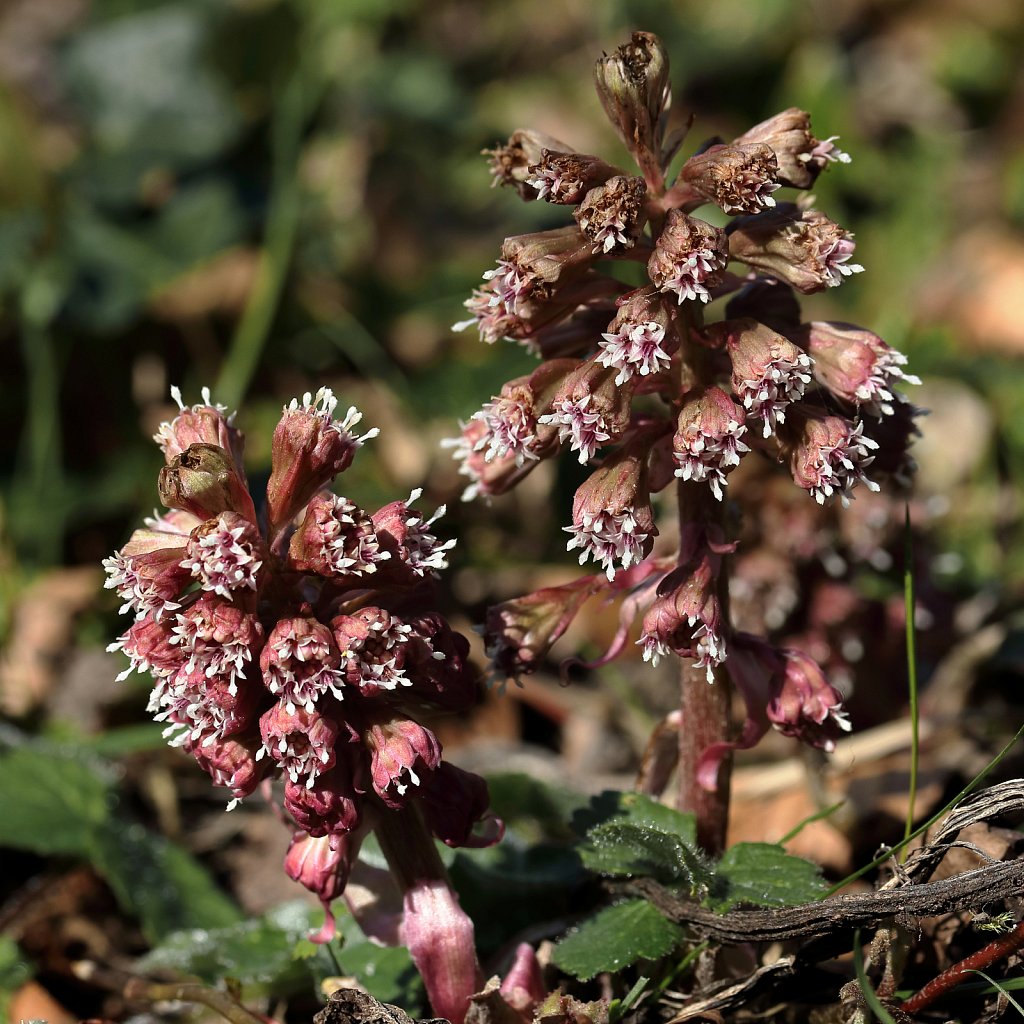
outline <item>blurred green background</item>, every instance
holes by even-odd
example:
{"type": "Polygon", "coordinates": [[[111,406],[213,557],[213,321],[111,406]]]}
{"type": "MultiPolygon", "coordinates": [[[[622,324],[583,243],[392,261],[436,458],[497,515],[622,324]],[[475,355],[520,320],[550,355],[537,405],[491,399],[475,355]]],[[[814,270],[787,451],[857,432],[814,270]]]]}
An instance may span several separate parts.
{"type": "MultiPolygon", "coordinates": [[[[920,2],[853,0],[479,2],[468,0],[8,0],[0,8],[0,433],[0,562],[6,625],[12,596],[47,566],[95,565],[154,503],[158,453],[147,437],[169,412],[168,385],[178,383],[192,402],[203,384],[241,412],[255,474],[268,463],[270,429],[284,400],[327,382],[385,430],[346,480],[346,493],[370,503],[425,481],[429,496],[458,506],[459,479],[436,443],[531,360],[512,345],[487,346],[448,329],[506,233],[565,222],[564,211],[491,188],[482,151],[520,127],[537,127],[586,151],[621,156],[591,87],[592,60],[640,27],[661,34],[672,57],[676,112],[698,114],[691,143],[716,133],[728,138],[789,104],[810,110],[819,137],[837,134],[854,161],[820,178],[820,207],[855,233],[866,273],[806,305],[811,315],[867,324],[911,355],[912,369],[932,382],[917,400],[935,411],[921,452],[926,486],[945,508],[951,573],[969,588],[1012,579],[1023,568],[1012,485],[1024,446],[1024,421],[1018,416],[1024,325],[1016,310],[1024,295],[1024,18],[1019,0],[920,2]]],[[[540,511],[526,531],[519,510],[543,491],[540,485],[491,512],[452,510],[463,562],[566,559],[556,535],[561,513],[540,511]]]]}

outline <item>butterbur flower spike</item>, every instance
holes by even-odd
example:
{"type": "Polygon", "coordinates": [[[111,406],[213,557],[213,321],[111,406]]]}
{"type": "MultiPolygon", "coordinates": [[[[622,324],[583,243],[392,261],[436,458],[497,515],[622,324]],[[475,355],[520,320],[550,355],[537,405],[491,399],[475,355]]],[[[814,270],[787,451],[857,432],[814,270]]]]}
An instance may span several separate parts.
{"type": "Polygon", "coordinates": [[[448,442],[469,481],[463,500],[504,494],[561,450],[593,470],[574,497],[567,549],[598,565],[600,573],[497,603],[488,613],[484,640],[498,680],[536,671],[587,598],[601,592],[619,604],[616,638],[590,669],[621,655],[642,616],[639,646],[649,664],[672,655],[684,659],[680,720],[702,722],[701,729],[680,731],[680,807],[698,811],[699,840],[715,851],[724,841],[725,797],[716,806],[713,825],[699,817],[719,764],[738,744],[751,745],[772,727],[819,747],[843,726],[837,695],[794,655],[754,656],[749,638],[737,645],[727,611],[738,521],[729,498],[775,504],[765,472],[740,465],[764,459],[781,467],[818,504],[847,504],[861,490],[877,491],[884,476],[906,484],[914,468],[909,448],[919,413],[899,390],[915,382],[902,355],[868,330],[844,324],[804,321],[799,297],[834,288],[861,273],[853,234],[804,200],[782,201],[779,188],[809,189],[825,168],[851,162],[832,137],[814,135],[808,114],[794,106],[727,142],[713,138],[683,160],[675,181],[666,178],[694,120],[666,136],[671,100],[668,54],[658,37],[641,31],[597,61],[593,78],[604,111],[635,163],[636,171],[574,148],[573,140],[549,144],[523,130],[492,153],[495,174],[524,197],[567,207],[566,226],[504,240],[498,265],[468,302],[483,341],[509,336],[525,344],[541,360],[534,374],[511,381],[448,442]],[[703,680],[727,687],[731,680],[747,699],[748,718],[739,741],[733,737],[726,696],[708,696],[703,680]],[[628,291],[610,269],[613,261],[630,261],[647,276],[628,291]],[[660,522],[660,494],[671,485],[676,494],[663,505],[671,530],[660,522]]]}
{"type": "MultiPolygon", "coordinates": [[[[370,513],[326,489],[376,430],[357,433],[358,410],[336,417],[337,400],[329,388],[286,404],[274,435],[265,532],[260,526],[240,461],[242,437],[224,408],[205,402],[188,408],[174,392],[182,412],[156,435],[167,462],[160,479],[160,495],[173,511],[152,519],[103,564],[133,623],[111,647],[127,655],[131,671],[150,672],[154,682],[149,707],[171,742],[191,755],[216,785],[231,791],[231,807],[252,794],[262,780],[284,780],[283,813],[296,826],[284,869],[322,899],[328,917],[316,941],[328,941],[335,931],[329,903],[343,892],[364,835],[401,813],[403,843],[391,844],[391,867],[405,892],[429,883],[437,905],[452,896],[442,867],[422,851],[434,849],[430,831],[449,845],[487,846],[501,838],[502,825],[489,811],[487,785],[481,778],[443,764],[440,742],[415,719],[426,709],[465,710],[476,701],[480,685],[468,661],[469,644],[433,609],[429,581],[444,567],[453,542],[435,534],[444,506],[428,517],[412,506],[420,492],[370,513]]],[[[468,1001],[479,972],[467,917],[457,958],[468,987],[454,999],[468,1001]]],[[[426,943],[433,927],[427,917],[419,921],[418,941],[426,943]]]]}

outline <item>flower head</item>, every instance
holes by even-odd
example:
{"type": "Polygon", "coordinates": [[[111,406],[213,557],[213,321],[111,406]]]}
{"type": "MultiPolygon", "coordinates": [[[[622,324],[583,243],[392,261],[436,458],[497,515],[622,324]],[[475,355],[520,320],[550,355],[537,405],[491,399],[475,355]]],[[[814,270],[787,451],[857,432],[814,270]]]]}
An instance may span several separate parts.
{"type": "Polygon", "coordinates": [[[720,388],[715,386],[691,397],[682,407],[673,441],[673,453],[677,468],[674,474],[684,480],[709,483],[713,494],[720,502],[723,498],[727,472],[739,463],[741,454],[749,450],[748,446],[740,439],[746,431],[744,411],[720,388]]]}
{"type": "Polygon", "coordinates": [[[771,194],[781,186],[777,179],[778,166],[775,154],[770,147],[761,142],[729,145],[714,145],[689,159],[681,169],[680,176],[704,198],[713,202],[728,214],[754,214],[777,205],[771,194]]]}
{"type": "Polygon", "coordinates": [[[874,460],[872,452],[878,448],[878,443],[863,434],[864,422],[855,423],[841,416],[819,415],[805,415],[786,444],[791,471],[795,482],[810,492],[820,505],[838,495],[844,507],[848,506],[852,490],[861,482],[871,491],[879,490],[878,484],[869,479],[865,472],[874,460]]]}
{"type": "Polygon", "coordinates": [[[688,216],[680,210],[669,210],[664,228],[656,243],[654,252],[648,263],[648,273],[653,284],[663,292],[675,293],[679,304],[690,299],[706,303],[711,300],[711,291],[718,285],[729,258],[729,251],[724,232],[703,221],[688,216]]]}
{"type": "Polygon", "coordinates": [[[849,163],[851,158],[835,145],[835,135],[821,142],[812,134],[809,114],[793,106],[754,126],[736,140],[735,145],[755,143],[767,144],[775,154],[778,164],[778,179],[780,183],[798,188],[810,188],[821,171],[831,163],[849,163]]]}

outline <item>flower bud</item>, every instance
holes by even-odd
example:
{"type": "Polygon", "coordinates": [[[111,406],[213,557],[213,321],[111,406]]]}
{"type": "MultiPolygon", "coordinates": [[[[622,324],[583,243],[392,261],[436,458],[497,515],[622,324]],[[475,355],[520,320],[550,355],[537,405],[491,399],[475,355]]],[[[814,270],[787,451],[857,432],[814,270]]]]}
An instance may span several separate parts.
{"type": "Polygon", "coordinates": [[[592,360],[588,360],[566,377],[552,399],[551,412],[539,418],[538,423],[557,425],[560,444],[569,441],[571,450],[578,451],[580,464],[585,464],[594,458],[597,448],[607,442],[614,442],[622,435],[630,421],[633,388],[628,381],[624,387],[615,384],[613,371],[592,360]]]}
{"type": "Polygon", "coordinates": [[[527,184],[536,189],[536,198],[555,204],[568,205],[579,203],[590,190],[602,185],[614,176],[623,174],[620,170],[594,156],[570,152],[544,149],[540,158],[529,169],[527,184]]]}
{"type": "Polygon", "coordinates": [[[526,942],[518,944],[513,964],[500,986],[500,993],[508,1004],[528,1020],[534,1020],[534,1011],[547,994],[547,987],[544,983],[540,964],[532,947],[526,942]]]}
{"type": "Polygon", "coordinates": [[[180,414],[170,422],[161,423],[153,439],[161,449],[168,464],[193,444],[200,443],[214,445],[224,449],[230,453],[239,474],[244,479],[243,458],[244,438],[241,432],[233,426],[234,414],[226,415],[226,407],[212,402],[209,388],[203,388],[201,394],[204,402],[188,408],[183,403],[180,390],[176,385],[170,388],[172,398],[179,405],[180,414]]]}
{"type": "Polygon", "coordinates": [[[677,208],[668,212],[664,228],[657,241],[647,267],[651,281],[662,291],[675,293],[680,304],[685,300],[697,300],[706,303],[712,298],[711,291],[721,283],[721,274],[729,261],[729,248],[724,231],[698,219],[690,217],[677,208]]]}
{"type": "Polygon", "coordinates": [[[363,791],[354,784],[353,773],[357,764],[355,758],[342,756],[334,767],[319,774],[311,784],[289,779],[286,783],[284,793],[284,806],[300,829],[315,837],[348,833],[358,827],[361,821],[359,797],[363,791]]]}
{"type": "Polygon", "coordinates": [[[821,142],[812,135],[809,114],[797,108],[792,107],[756,125],[735,140],[734,145],[766,144],[773,150],[778,162],[778,179],[781,184],[804,189],[811,187],[822,169],[830,162],[850,163],[850,156],[834,145],[835,136],[821,142]]]}
{"type": "Polygon", "coordinates": [[[661,657],[673,652],[681,656],[695,659],[695,667],[706,668],[708,683],[714,683],[713,668],[726,659],[726,643],[723,633],[724,619],[717,593],[717,579],[720,568],[720,557],[704,553],[693,570],[682,567],[667,576],[658,587],[658,596],[644,616],[641,637],[637,644],[642,647],[644,659],[656,665],[661,657]]]}
{"type": "Polygon", "coordinates": [[[434,612],[427,612],[408,620],[411,632],[405,647],[405,670],[411,683],[411,693],[441,708],[456,712],[467,711],[478,703],[480,696],[480,683],[478,674],[470,661],[470,646],[465,637],[451,629],[441,615],[434,612]]]}
{"type": "Polygon", "coordinates": [[[562,636],[586,601],[604,587],[601,577],[585,576],[565,585],[540,589],[524,596],[488,607],[484,632],[486,653],[497,671],[509,679],[535,671],[556,641],[562,636]]]}
{"type": "Polygon", "coordinates": [[[484,154],[490,156],[490,167],[492,175],[492,185],[512,186],[523,200],[529,201],[540,198],[537,187],[533,182],[533,167],[544,159],[546,153],[558,156],[566,156],[573,152],[571,147],[545,134],[530,130],[517,130],[511,135],[506,144],[491,150],[484,150],[484,154]]]}
{"type": "Polygon", "coordinates": [[[736,218],[727,228],[730,257],[778,278],[806,295],[840,285],[844,277],[864,271],[861,265],[849,262],[856,247],[852,235],[815,210],[801,210],[792,204],[778,205],[775,210],[752,217],[736,218]]]}
{"type": "Polygon", "coordinates": [[[233,799],[228,806],[230,810],[238,801],[253,793],[269,767],[268,762],[258,762],[256,757],[260,744],[259,737],[240,738],[233,735],[221,738],[216,738],[211,742],[185,741],[184,747],[195,759],[200,767],[209,774],[214,785],[231,790],[233,799]]]}
{"type": "Polygon", "coordinates": [[[283,702],[274,706],[260,718],[260,730],[264,745],[257,757],[261,758],[267,752],[294,783],[301,783],[311,789],[318,777],[332,768],[336,760],[334,747],[339,731],[338,726],[326,716],[300,708],[290,710],[283,702]]]}
{"type": "Polygon", "coordinates": [[[351,465],[356,451],[366,441],[378,433],[376,427],[360,437],[351,432],[363,416],[352,406],[341,421],[333,419],[337,401],[330,388],[320,388],[314,397],[309,393],[304,394],[301,406],[295,398],[285,409],[274,433],[272,445],[272,471],[267,487],[267,511],[270,534],[274,535],[306,504],[313,495],[351,465]]]}
{"type": "Polygon", "coordinates": [[[504,240],[497,269],[484,274],[485,280],[494,280],[498,302],[515,311],[529,297],[535,301],[550,298],[552,286],[580,276],[593,262],[587,238],[578,226],[568,225],[563,227],[508,237],[504,240]]]}
{"type": "Polygon", "coordinates": [[[181,568],[187,570],[200,584],[201,588],[230,599],[236,591],[249,589],[256,592],[258,576],[266,556],[261,536],[254,523],[228,510],[196,527],[188,542],[181,568]]]}
{"type": "Polygon", "coordinates": [[[838,495],[843,507],[849,506],[850,492],[861,482],[871,491],[879,491],[879,485],[866,477],[865,471],[873,461],[872,453],[879,445],[870,438],[863,435],[864,422],[854,423],[845,417],[812,413],[808,409],[791,428],[787,423],[785,434],[782,438],[794,481],[811,493],[819,505],[838,495]]]}
{"type": "Polygon", "coordinates": [[[328,493],[320,493],[308,501],[302,522],[292,537],[289,546],[289,562],[295,570],[330,577],[345,576],[360,577],[376,573],[380,564],[391,559],[390,553],[381,549],[371,518],[348,499],[328,493]]]}
{"type": "Polygon", "coordinates": [[[908,360],[903,354],[892,348],[873,332],[844,323],[814,322],[802,326],[798,339],[813,358],[815,378],[834,395],[878,417],[893,414],[894,388],[899,380],[914,384],[920,384],[920,379],[901,370],[908,360]]]}
{"type": "Polygon", "coordinates": [[[317,701],[329,690],[338,700],[344,699],[340,688],[344,685],[344,674],[340,671],[342,659],[329,628],[310,616],[295,616],[281,619],[276,623],[267,639],[260,658],[260,665],[266,687],[283,703],[290,714],[299,705],[312,714],[317,701]]]}
{"type": "Polygon", "coordinates": [[[287,875],[320,898],[326,917],[324,925],[320,932],[310,937],[311,941],[323,944],[331,941],[335,934],[335,920],[329,904],[342,894],[357,858],[364,832],[318,837],[311,837],[301,832],[295,832],[284,861],[284,868],[287,875]]]}
{"type": "Polygon", "coordinates": [[[130,660],[130,666],[116,676],[119,682],[124,679],[133,671],[149,672],[158,677],[171,675],[176,672],[182,661],[182,655],[174,643],[174,635],[168,622],[159,622],[154,613],[149,613],[136,621],[119,639],[106,647],[109,652],[122,651],[130,660]]]}
{"type": "Polygon", "coordinates": [[[676,433],[673,438],[673,452],[677,467],[675,475],[684,480],[709,483],[712,492],[719,501],[723,500],[723,489],[727,482],[725,474],[739,463],[741,455],[750,449],[740,439],[746,431],[744,412],[720,387],[712,386],[688,398],[679,414],[676,433]]]}
{"type": "Polygon", "coordinates": [[[658,36],[646,32],[634,32],[629,43],[620,46],[613,54],[602,56],[595,64],[595,82],[599,98],[606,114],[626,146],[645,170],[658,166],[663,130],[662,119],[670,103],[669,58],[658,36]]]}
{"type": "Polygon", "coordinates": [[[594,243],[592,253],[606,255],[613,252],[620,253],[631,249],[640,235],[646,220],[644,201],[647,189],[643,178],[618,175],[589,191],[574,213],[581,231],[594,243]]]}
{"type": "Polygon", "coordinates": [[[806,353],[786,337],[751,319],[721,321],[713,325],[705,332],[708,337],[724,339],[732,367],[732,392],[742,402],[748,417],[763,420],[763,437],[768,438],[780,423],[785,422],[785,411],[788,406],[802,397],[811,379],[811,362],[806,353]]]}
{"type": "Polygon", "coordinates": [[[435,771],[424,780],[421,792],[421,805],[426,822],[432,834],[447,845],[454,848],[479,848],[491,846],[500,841],[504,833],[504,823],[489,812],[489,792],[487,782],[477,775],[442,761],[435,771]],[[476,834],[474,828],[480,822],[485,827],[476,834]]]}
{"type": "Polygon", "coordinates": [[[214,518],[224,511],[230,511],[251,522],[256,520],[255,509],[245,482],[229,452],[218,446],[206,443],[194,443],[182,453],[174,456],[160,472],[158,486],[160,498],[166,507],[186,511],[205,521],[214,518]]]}
{"type": "Polygon", "coordinates": [[[754,143],[742,145],[714,145],[689,159],[682,167],[679,177],[704,198],[716,204],[727,214],[756,214],[777,204],[771,194],[780,187],[777,177],[778,167],[775,155],[768,145],[754,143]]]}
{"type": "Polygon", "coordinates": [[[774,728],[784,735],[794,737],[812,746],[831,752],[842,732],[850,730],[850,724],[843,709],[843,697],[827,680],[816,662],[801,651],[793,649],[780,650],[784,668],[778,677],[775,689],[766,709],[767,716],[774,728]]]}
{"type": "Polygon", "coordinates": [[[632,451],[627,447],[614,452],[576,492],[573,505],[573,526],[564,529],[572,535],[566,550],[581,549],[579,560],[581,565],[589,556],[603,567],[609,580],[613,579],[618,568],[626,569],[643,560],[650,551],[657,533],[647,485],[646,448],[641,452],[632,451]]]}
{"type": "Polygon", "coordinates": [[[371,724],[362,734],[371,754],[371,777],[373,789],[386,805],[394,809],[401,808],[411,795],[409,785],[419,787],[424,778],[435,771],[440,763],[441,749],[437,739],[431,731],[408,718],[394,718],[371,724]]]}
{"type": "Polygon", "coordinates": [[[631,293],[620,300],[617,313],[600,342],[601,353],[597,361],[605,367],[615,368],[618,372],[614,382],[617,387],[637,374],[644,377],[666,370],[671,365],[671,353],[676,346],[675,332],[666,333],[670,325],[670,315],[661,296],[650,287],[631,293]]]}

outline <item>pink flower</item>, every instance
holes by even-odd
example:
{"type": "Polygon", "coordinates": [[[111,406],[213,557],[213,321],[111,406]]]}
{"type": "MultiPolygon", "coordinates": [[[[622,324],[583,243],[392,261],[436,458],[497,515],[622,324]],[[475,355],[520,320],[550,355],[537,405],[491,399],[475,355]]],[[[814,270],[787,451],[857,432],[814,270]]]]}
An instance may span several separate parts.
{"type": "Polygon", "coordinates": [[[409,718],[397,717],[372,723],[363,734],[371,755],[371,776],[373,789],[388,807],[401,808],[411,795],[410,786],[419,787],[424,778],[436,770],[440,762],[441,749],[434,733],[409,718]]]}
{"type": "Polygon", "coordinates": [[[673,652],[681,656],[694,658],[696,666],[706,668],[709,683],[714,683],[713,668],[726,660],[726,643],[723,631],[725,624],[717,594],[717,577],[720,570],[720,558],[704,554],[693,571],[682,567],[667,576],[658,587],[658,596],[644,617],[641,637],[637,644],[642,647],[644,660],[656,665],[661,657],[673,652]]]}
{"type": "Polygon", "coordinates": [[[318,390],[315,396],[305,393],[300,404],[295,398],[284,409],[273,438],[271,476],[267,486],[267,514],[272,536],[297,513],[319,489],[349,467],[356,452],[367,440],[376,436],[379,431],[375,428],[362,435],[354,434],[353,429],[363,417],[353,406],[339,421],[334,416],[338,402],[332,391],[325,387],[318,390]]]}
{"type": "Polygon", "coordinates": [[[838,398],[852,403],[877,417],[893,414],[896,384],[900,381],[913,384],[921,383],[916,376],[905,373],[902,368],[908,361],[903,354],[892,348],[872,332],[850,325],[838,323],[815,322],[802,326],[800,340],[813,358],[815,378],[838,398]]]}
{"type": "Polygon", "coordinates": [[[355,757],[347,752],[347,744],[343,744],[337,752],[338,760],[334,767],[318,773],[311,781],[287,779],[283,802],[286,811],[290,814],[298,826],[311,836],[338,835],[353,831],[361,824],[360,795],[366,791],[354,779],[354,773],[361,772],[362,765],[355,757]]]}
{"type": "Polygon", "coordinates": [[[683,405],[678,418],[678,428],[673,439],[673,453],[677,468],[674,475],[684,480],[709,483],[712,493],[720,502],[723,498],[727,472],[739,463],[741,455],[750,449],[740,439],[746,431],[743,410],[719,387],[713,386],[692,397],[683,405]]]}
{"type": "Polygon", "coordinates": [[[680,210],[674,208],[668,212],[664,230],[656,242],[655,250],[648,263],[648,273],[652,282],[663,292],[675,293],[680,304],[686,300],[698,300],[707,304],[711,298],[711,290],[718,285],[729,258],[729,251],[724,232],[703,221],[688,216],[680,210]]]}
{"type": "Polygon", "coordinates": [[[251,794],[264,776],[268,767],[267,763],[260,764],[256,759],[260,744],[258,738],[241,739],[233,735],[221,738],[216,738],[211,742],[198,742],[187,740],[183,745],[185,750],[193,756],[201,768],[209,774],[214,785],[229,789],[233,798],[227,806],[231,810],[238,802],[251,794]]]}
{"type": "Polygon", "coordinates": [[[215,445],[230,452],[237,467],[242,472],[242,458],[244,446],[243,434],[234,426],[234,413],[227,415],[227,407],[213,403],[209,387],[201,390],[202,402],[190,407],[184,406],[180,389],[173,385],[169,392],[181,411],[173,421],[161,423],[153,439],[161,449],[167,463],[183,453],[193,444],[200,443],[215,445]]]}
{"type": "Polygon", "coordinates": [[[590,190],[583,199],[574,214],[581,230],[594,244],[592,253],[604,255],[629,250],[634,246],[646,222],[644,204],[646,185],[643,178],[617,175],[590,190]]]}
{"type": "Polygon", "coordinates": [[[189,539],[180,568],[189,571],[192,577],[200,582],[201,588],[230,599],[235,590],[257,590],[257,577],[264,558],[262,539],[255,525],[233,512],[223,512],[217,517],[207,521],[196,528],[189,539]]]}
{"type": "Polygon", "coordinates": [[[331,718],[302,708],[292,709],[280,702],[264,714],[260,720],[260,730],[263,740],[263,747],[257,755],[258,760],[267,752],[293,783],[302,783],[308,788],[312,788],[318,777],[335,765],[334,745],[339,733],[338,727],[331,718]]]}
{"type": "Polygon", "coordinates": [[[204,591],[197,600],[176,616],[171,643],[177,645],[180,658],[184,660],[188,671],[201,670],[208,678],[223,677],[233,688],[259,655],[263,645],[263,628],[257,617],[222,597],[204,591]]]}
{"type": "MultiPolygon", "coordinates": [[[[374,513],[372,520],[375,531],[382,544],[389,545],[392,553],[414,577],[423,577],[434,574],[448,566],[447,553],[456,543],[455,538],[442,542],[429,529],[446,513],[446,507],[441,504],[429,519],[424,519],[422,512],[409,508],[421,495],[423,490],[415,488],[406,500],[393,502],[374,513]]],[[[397,567],[396,563],[389,567],[392,571],[397,567]]]]}
{"type": "Polygon", "coordinates": [[[864,473],[873,460],[872,452],[878,448],[878,443],[863,434],[863,422],[854,423],[844,417],[824,415],[805,415],[795,429],[799,431],[787,443],[790,467],[795,482],[810,492],[820,505],[838,495],[843,507],[848,507],[852,490],[862,482],[870,491],[879,491],[879,485],[868,478],[864,473]]]}
{"type": "Polygon", "coordinates": [[[710,334],[716,337],[724,336],[732,367],[732,392],[742,403],[749,417],[763,420],[763,437],[768,438],[785,419],[787,406],[801,399],[811,379],[811,360],[800,348],[787,338],[751,319],[725,321],[715,325],[710,334]]]}
{"type": "Polygon", "coordinates": [[[331,626],[341,658],[342,671],[347,682],[357,687],[363,696],[371,695],[376,691],[393,691],[400,687],[411,687],[413,682],[405,673],[406,649],[413,628],[380,607],[367,606],[351,615],[339,615],[332,619],[331,626]]]}
{"type": "Polygon", "coordinates": [[[380,564],[389,560],[392,554],[382,549],[371,518],[347,498],[322,492],[309,501],[301,524],[292,537],[289,546],[289,559],[295,569],[330,577],[341,576],[362,577],[376,573],[380,564]]]}
{"type": "Polygon", "coordinates": [[[616,452],[577,490],[573,507],[573,525],[564,529],[573,536],[567,545],[567,550],[580,549],[580,565],[589,557],[602,565],[609,580],[613,579],[618,568],[626,569],[640,562],[650,551],[657,533],[647,485],[646,452],[636,453],[625,447],[616,452]]]}
{"type": "Polygon", "coordinates": [[[477,848],[492,846],[504,836],[504,823],[489,812],[489,793],[486,781],[479,776],[442,761],[435,771],[424,779],[421,789],[421,804],[426,822],[432,834],[450,847],[477,848]],[[482,824],[484,829],[477,831],[476,826],[482,824]]]}
{"type": "Polygon", "coordinates": [[[736,140],[736,144],[765,143],[772,149],[778,161],[778,179],[782,184],[800,188],[811,188],[819,173],[831,162],[849,163],[851,158],[834,144],[835,135],[821,142],[812,135],[809,114],[793,106],[754,126],[736,140]]]}
{"type": "Polygon", "coordinates": [[[343,700],[344,675],[340,670],[342,660],[329,627],[309,616],[294,616],[279,620],[268,637],[260,659],[260,665],[267,688],[283,702],[290,714],[298,704],[311,714],[319,697],[328,692],[343,700]]]}
{"type": "Polygon", "coordinates": [[[337,929],[330,904],[342,894],[357,858],[364,832],[357,831],[348,834],[317,837],[311,837],[299,831],[294,834],[285,859],[284,868],[289,877],[301,884],[319,898],[325,911],[325,923],[320,932],[310,937],[311,941],[321,944],[331,942],[337,929]]]}
{"type": "Polygon", "coordinates": [[[818,747],[830,752],[834,749],[836,740],[842,732],[850,730],[850,724],[843,708],[843,696],[830,685],[816,662],[801,651],[793,649],[780,650],[783,665],[775,690],[765,709],[772,726],[784,735],[795,737],[811,746],[818,747]]]}
{"type": "Polygon", "coordinates": [[[770,194],[780,188],[776,156],[770,147],[761,142],[730,145],[714,145],[689,159],[680,170],[680,179],[688,184],[702,197],[713,202],[728,214],[754,214],[777,205],[770,194]]]}

